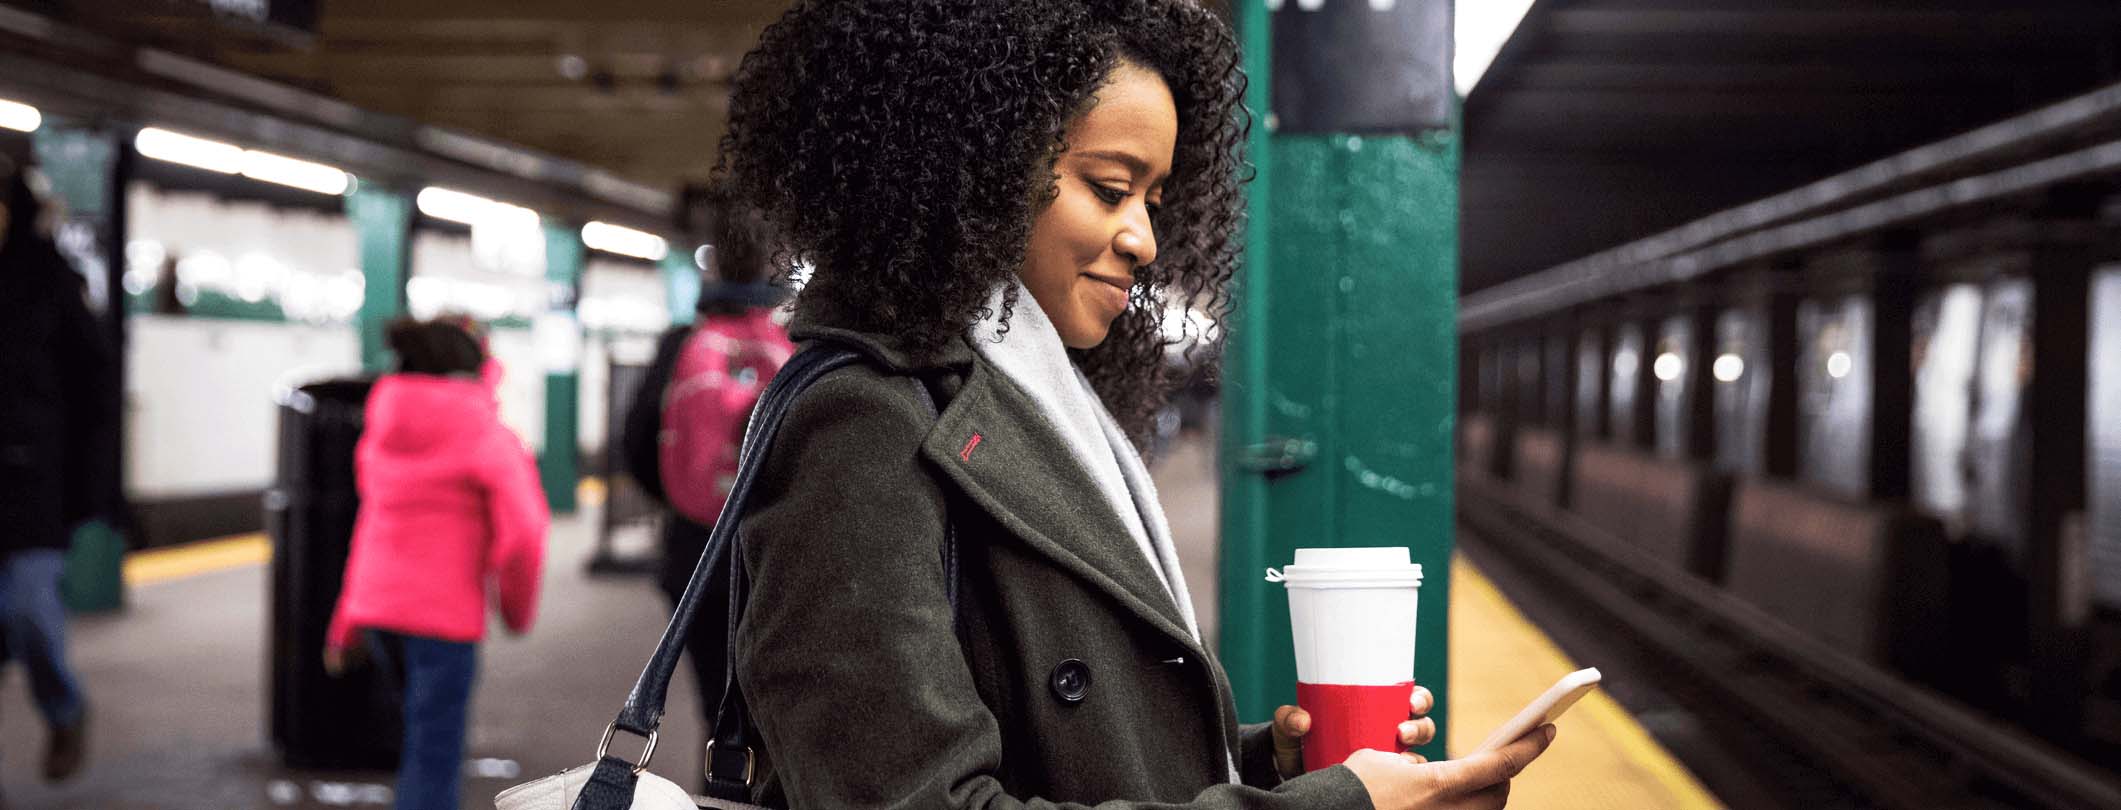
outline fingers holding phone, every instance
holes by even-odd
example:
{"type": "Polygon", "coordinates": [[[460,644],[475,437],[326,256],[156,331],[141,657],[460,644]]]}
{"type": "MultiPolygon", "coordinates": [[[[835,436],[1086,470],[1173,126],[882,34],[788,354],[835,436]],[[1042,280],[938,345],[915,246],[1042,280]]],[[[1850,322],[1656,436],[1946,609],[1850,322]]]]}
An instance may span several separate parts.
{"type": "Polygon", "coordinates": [[[1495,750],[1478,752],[1463,758],[1438,762],[1421,762],[1414,754],[1393,754],[1366,749],[1353,754],[1344,764],[1360,779],[1377,810],[1491,810],[1504,807],[1509,793],[1509,782],[1548,749],[1556,734],[1555,726],[1545,725],[1495,750]]]}

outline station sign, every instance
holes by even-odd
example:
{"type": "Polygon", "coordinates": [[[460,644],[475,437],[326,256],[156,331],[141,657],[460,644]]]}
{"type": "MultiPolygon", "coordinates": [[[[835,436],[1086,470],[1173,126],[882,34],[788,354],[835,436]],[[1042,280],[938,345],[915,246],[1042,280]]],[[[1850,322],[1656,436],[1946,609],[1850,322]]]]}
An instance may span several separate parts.
{"type": "Polygon", "coordinates": [[[1412,133],[1449,127],[1455,95],[1451,77],[1453,19],[1452,0],[1265,0],[1271,12],[1273,127],[1280,133],[1412,133]]]}

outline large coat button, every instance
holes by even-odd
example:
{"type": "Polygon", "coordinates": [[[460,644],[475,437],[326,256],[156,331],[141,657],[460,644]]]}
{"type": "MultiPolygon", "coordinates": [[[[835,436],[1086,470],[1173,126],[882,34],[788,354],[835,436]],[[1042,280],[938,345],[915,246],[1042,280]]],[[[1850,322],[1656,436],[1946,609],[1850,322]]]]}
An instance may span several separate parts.
{"type": "Polygon", "coordinates": [[[1091,682],[1091,672],[1087,665],[1079,659],[1069,659],[1062,662],[1053,669],[1049,682],[1051,689],[1060,700],[1069,703],[1078,703],[1084,700],[1091,682]]]}

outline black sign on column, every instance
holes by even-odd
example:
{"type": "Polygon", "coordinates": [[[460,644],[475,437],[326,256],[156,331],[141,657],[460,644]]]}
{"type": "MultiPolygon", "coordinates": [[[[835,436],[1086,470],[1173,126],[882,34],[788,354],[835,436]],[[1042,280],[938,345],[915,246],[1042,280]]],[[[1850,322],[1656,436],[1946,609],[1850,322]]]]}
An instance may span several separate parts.
{"type": "Polygon", "coordinates": [[[1278,133],[1408,133],[1449,127],[1454,96],[1451,74],[1453,21],[1452,0],[1265,0],[1272,11],[1272,107],[1278,133]]]}

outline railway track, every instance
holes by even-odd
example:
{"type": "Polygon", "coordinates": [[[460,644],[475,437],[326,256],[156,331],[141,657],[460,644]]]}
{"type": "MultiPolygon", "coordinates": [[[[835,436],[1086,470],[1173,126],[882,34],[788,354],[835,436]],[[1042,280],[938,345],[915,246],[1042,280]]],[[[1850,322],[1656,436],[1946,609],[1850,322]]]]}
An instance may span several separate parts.
{"type": "Polygon", "coordinates": [[[1743,728],[1709,729],[1710,734],[1766,734],[1813,786],[1792,792],[1819,796],[1801,804],[1809,810],[1845,807],[1934,810],[2005,808],[2121,809],[2121,787],[2111,774],[2023,732],[1810,639],[1716,588],[1561,512],[1527,504],[1503,484],[1461,476],[1458,517],[1488,553],[1502,555],[1561,609],[1602,626],[1610,643],[1635,645],[1657,665],[1660,680],[1678,679],[1685,687],[1673,690],[1684,702],[1703,703],[1701,716],[1726,718],[1743,728]]]}

